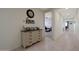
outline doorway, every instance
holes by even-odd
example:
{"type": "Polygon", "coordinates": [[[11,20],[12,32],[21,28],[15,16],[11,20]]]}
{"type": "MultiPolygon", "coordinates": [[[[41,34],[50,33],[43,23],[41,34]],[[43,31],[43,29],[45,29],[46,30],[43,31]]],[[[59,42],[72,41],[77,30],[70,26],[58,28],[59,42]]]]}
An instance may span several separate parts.
{"type": "Polygon", "coordinates": [[[75,30],[75,21],[71,20],[65,20],[64,23],[64,30],[70,32],[74,32],[75,30]]]}
{"type": "Polygon", "coordinates": [[[52,12],[46,12],[45,15],[45,37],[49,37],[52,38],[52,12]]]}

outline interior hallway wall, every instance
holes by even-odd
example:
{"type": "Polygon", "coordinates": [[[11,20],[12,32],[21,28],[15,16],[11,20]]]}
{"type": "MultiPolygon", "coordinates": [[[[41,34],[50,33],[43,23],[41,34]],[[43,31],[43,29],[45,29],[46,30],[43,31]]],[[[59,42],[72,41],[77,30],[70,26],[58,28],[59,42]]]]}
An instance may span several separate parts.
{"type": "Polygon", "coordinates": [[[78,38],[79,38],[79,9],[77,9],[76,15],[77,13],[76,19],[77,17],[75,26],[76,27],[75,30],[75,32],[78,38]]]}
{"type": "MultiPolygon", "coordinates": [[[[0,50],[12,50],[16,48],[21,46],[21,32],[20,32],[22,29],[23,24],[24,26],[24,22],[23,22],[26,18],[27,17],[26,14],[26,10],[28,9],[18,8],[11,8],[13,9],[9,8],[11,9],[7,8],[1,8],[0,11],[0,50]]],[[[37,26],[41,28],[41,29],[45,28],[43,26],[43,18],[44,20],[43,12],[42,12],[38,9],[33,9],[33,10],[35,13],[35,17],[32,19],[35,20],[35,25],[28,25],[31,26],[37,26]]]]}

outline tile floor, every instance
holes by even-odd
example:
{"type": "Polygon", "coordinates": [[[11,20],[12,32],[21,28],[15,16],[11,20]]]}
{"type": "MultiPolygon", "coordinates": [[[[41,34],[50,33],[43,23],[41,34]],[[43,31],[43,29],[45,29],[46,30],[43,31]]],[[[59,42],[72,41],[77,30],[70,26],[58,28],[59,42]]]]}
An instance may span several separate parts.
{"type": "Polygon", "coordinates": [[[50,37],[51,33],[47,33],[46,36],[46,38],[42,40],[42,41],[31,46],[27,48],[24,48],[20,47],[14,50],[15,51],[79,51],[79,39],[76,35],[72,33],[67,32],[63,34],[56,40],[53,40],[52,37],[51,35],[50,37]]]}

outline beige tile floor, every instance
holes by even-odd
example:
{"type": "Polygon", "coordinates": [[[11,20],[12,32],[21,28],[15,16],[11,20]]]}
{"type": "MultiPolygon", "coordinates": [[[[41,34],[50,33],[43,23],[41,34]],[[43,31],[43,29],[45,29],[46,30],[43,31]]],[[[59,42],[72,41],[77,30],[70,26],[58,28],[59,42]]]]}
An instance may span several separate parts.
{"type": "Polygon", "coordinates": [[[14,50],[15,51],[79,51],[79,39],[75,34],[67,32],[65,32],[65,33],[61,35],[58,39],[54,40],[53,41],[52,37],[51,35],[50,37],[51,33],[46,33],[46,35],[45,39],[44,39],[40,42],[33,45],[27,48],[23,48],[21,47],[14,50]]]}

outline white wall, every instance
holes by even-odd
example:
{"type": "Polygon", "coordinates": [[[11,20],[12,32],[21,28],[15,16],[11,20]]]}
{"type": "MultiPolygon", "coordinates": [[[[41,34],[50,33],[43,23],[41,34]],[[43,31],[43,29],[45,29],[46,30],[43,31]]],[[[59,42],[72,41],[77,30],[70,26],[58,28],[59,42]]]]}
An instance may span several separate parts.
{"type": "MultiPolygon", "coordinates": [[[[22,27],[24,23],[23,22],[26,18],[26,13],[25,13],[27,9],[13,9],[15,8],[11,9],[5,9],[7,8],[3,9],[1,7],[0,12],[0,50],[12,50],[20,46],[21,44],[21,32],[20,32],[22,29],[22,27]]],[[[35,17],[34,18],[35,22],[35,26],[37,26],[41,28],[43,28],[43,13],[39,10],[37,9],[33,9],[35,13],[35,17]]],[[[32,26],[31,24],[30,26],[32,26]]]]}
{"type": "MultiPolygon", "coordinates": [[[[45,19],[44,18],[44,14],[41,10],[37,9],[32,9],[35,13],[34,18],[30,19],[33,20],[35,20],[35,24],[27,24],[29,25],[25,24],[25,23],[24,21],[23,25],[25,25],[27,27],[37,27],[35,26],[42,28],[40,29],[44,28],[42,26],[43,22],[41,20],[45,19]]],[[[27,17],[27,16],[26,15],[26,17],[27,17]]],[[[24,20],[25,21],[25,18],[24,20]]]]}
{"type": "Polygon", "coordinates": [[[62,29],[61,23],[62,24],[61,16],[60,15],[57,8],[57,11],[56,9],[54,10],[55,9],[52,10],[53,16],[53,34],[52,32],[53,36],[53,39],[57,39],[58,37],[62,32],[61,28],[62,29]]]}
{"type": "Polygon", "coordinates": [[[77,9],[76,15],[77,13],[76,18],[75,29],[76,36],[79,38],[79,9],[77,9]]]}

